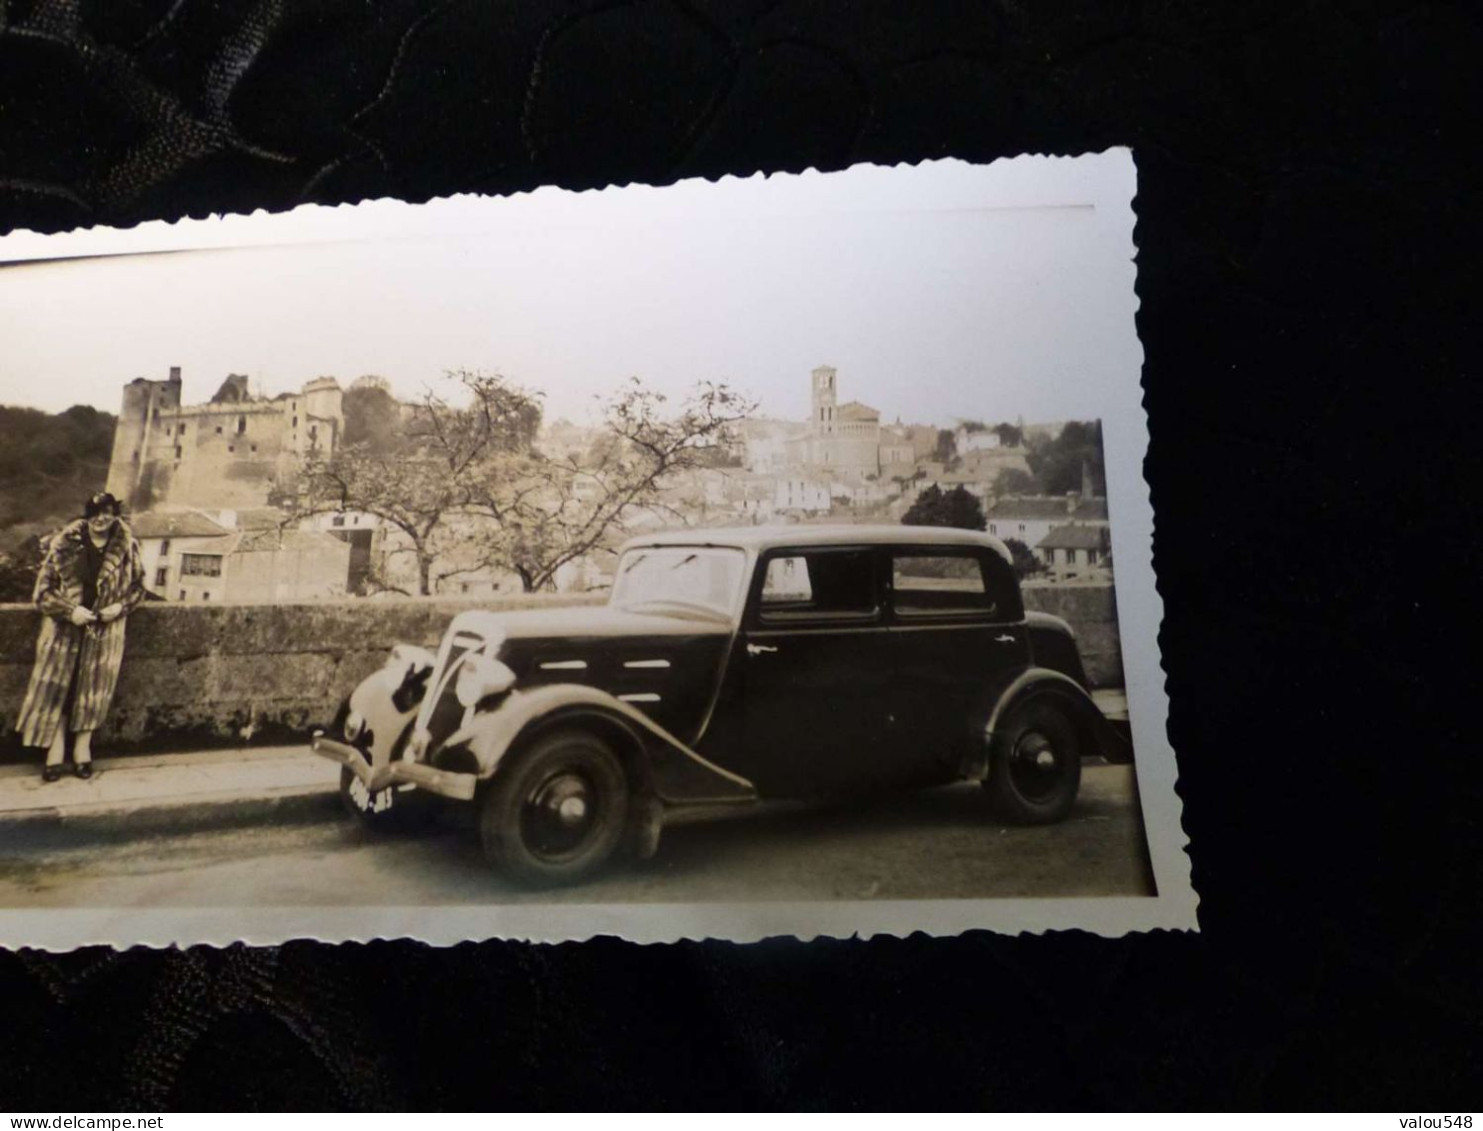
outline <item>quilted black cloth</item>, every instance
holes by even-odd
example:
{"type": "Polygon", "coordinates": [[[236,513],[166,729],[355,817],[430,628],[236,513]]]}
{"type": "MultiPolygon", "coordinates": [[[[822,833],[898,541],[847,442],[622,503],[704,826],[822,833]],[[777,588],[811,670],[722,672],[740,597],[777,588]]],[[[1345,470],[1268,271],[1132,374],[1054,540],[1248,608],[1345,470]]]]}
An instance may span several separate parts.
{"type": "Polygon", "coordinates": [[[1132,146],[1139,166],[1139,285],[1169,693],[1204,933],[1105,940],[1083,935],[636,947],[613,940],[553,947],[493,943],[436,950],[408,944],[0,955],[0,1109],[625,1106],[1330,1107],[1448,1109],[1476,1103],[1480,1052],[1478,773],[1474,624],[1464,611],[1479,570],[1477,360],[1459,332],[1477,318],[1481,36],[1477,5],[1406,0],[1253,0],[1231,5],[1149,0],[879,2],[779,0],[0,0],[0,228],[52,229],[393,196],[407,199],[783,170],[1132,146]]]}

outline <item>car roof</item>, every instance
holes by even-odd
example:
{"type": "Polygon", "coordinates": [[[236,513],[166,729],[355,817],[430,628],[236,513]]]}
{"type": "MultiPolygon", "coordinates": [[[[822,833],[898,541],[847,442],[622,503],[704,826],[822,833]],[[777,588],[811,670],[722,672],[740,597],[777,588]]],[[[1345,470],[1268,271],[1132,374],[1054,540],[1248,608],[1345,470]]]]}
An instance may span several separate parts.
{"type": "Polygon", "coordinates": [[[1008,550],[1000,540],[983,532],[947,527],[874,524],[801,524],[720,528],[692,528],[630,538],[621,548],[676,546],[707,547],[730,547],[758,551],[781,547],[804,547],[828,545],[968,546],[990,548],[1007,560],[1011,560],[1008,550]]]}

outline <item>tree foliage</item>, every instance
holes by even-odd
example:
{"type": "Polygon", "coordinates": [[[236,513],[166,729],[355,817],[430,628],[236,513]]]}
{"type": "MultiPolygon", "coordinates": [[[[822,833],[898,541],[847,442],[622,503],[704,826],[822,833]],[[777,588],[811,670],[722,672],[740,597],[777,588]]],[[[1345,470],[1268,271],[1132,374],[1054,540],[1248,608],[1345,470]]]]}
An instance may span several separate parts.
{"type": "Polygon", "coordinates": [[[362,377],[357,379],[343,395],[342,402],[345,430],[342,442],[350,445],[365,444],[378,449],[394,444],[398,435],[400,422],[400,408],[384,379],[375,377],[362,377]]]}
{"type": "Polygon", "coordinates": [[[995,495],[1029,495],[1038,494],[1040,489],[1035,477],[1020,468],[1003,468],[994,479],[993,488],[995,495]]]}
{"type": "Polygon", "coordinates": [[[979,499],[960,485],[945,492],[935,484],[923,490],[902,518],[902,525],[939,526],[983,531],[986,526],[986,517],[979,499]]]}
{"type": "Polygon", "coordinates": [[[35,585],[44,554],[40,538],[33,534],[25,539],[14,552],[0,551],[0,603],[29,603],[32,599],[35,585]]]}
{"type": "Polygon", "coordinates": [[[1019,447],[1024,445],[1024,435],[1022,429],[1015,425],[1007,422],[1001,422],[991,429],[997,436],[1001,445],[1007,447],[1019,447]]]}
{"type": "Polygon", "coordinates": [[[1016,538],[1007,538],[1003,542],[1011,554],[1016,575],[1021,580],[1044,569],[1044,565],[1025,542],[1016,538]]]}
{"type": "Polygon", "coordinates": [[[0,406],[0,529],[21,526],[52,526],[79,515],[84,498],[104,488],[110,461],[116,417],[87,405],[76,405],[56,415],[29,408],[0,406]]]}
{"type": "Polygon", "coordinates": [[[959,462],[959,457],[955,433],[948,429],[940,429],[937,434],[933,455],[934,460],[943,464],[950,469],[956,466],[959,462]]]}
{"type": "Polygon", "coordinates": [[[1079,491],[1082,486],[1083,467],[1089,473],[1093,494],[1105,495],[1105,474],[1103,462],[1101,427],[1099,421],[1085,422],[1072,421],[1066,424],[1054,439],[1037,439],[1030,444],[1025,460],[1046,494],[1060,494],[1079,491]]]}

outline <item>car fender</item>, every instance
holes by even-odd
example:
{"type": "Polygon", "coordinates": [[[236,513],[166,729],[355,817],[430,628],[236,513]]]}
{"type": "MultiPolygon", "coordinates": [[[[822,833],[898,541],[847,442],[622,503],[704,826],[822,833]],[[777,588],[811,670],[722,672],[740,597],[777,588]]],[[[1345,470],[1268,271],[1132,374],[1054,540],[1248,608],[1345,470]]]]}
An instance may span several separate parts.
{"type": "Polygon", "coordinates": [[[1119,736],[1088,693],[1078,682],[1062,672],[1043,667],[1029,667],[1019,673],[1002,689],[994,700],[984,728],[981,756],[975,759],[966,776],[982,780],[987,777],[990,767],[990,752],[997,732],[1015,709],[1036,697],[1052,697],[1063,705],[1071,722],[1076,726],[1085,753],[1102,755],[1110,761],[1117,760],[1119,736]]]}
{"type": "Polygon", "coordinates": [[[425,690],[426,679],[433,669],[435,657],[429,650],[409,645],[397,645],[383,666],[361,681],[349,696],[349,710],[361,718],[372,739],[368,751],[373,767],[381,767],[387,763],[398,740],[417,713],[425,690]]]}
{"type": "Polygon", "coordinates": [[[445,750],[464,746],[475,757],[480,779],[489,780],[519,741],[565,722],[618,728],[626,737],[631,751],[642,756],[643,787],[667,804],[753,801],[758,793],[751,782],[705,759],[638,709],[599,688],[577,684],[550,684],[523,690],[513,689],[495,709],[477,713],[442,745],[445,750]]]}

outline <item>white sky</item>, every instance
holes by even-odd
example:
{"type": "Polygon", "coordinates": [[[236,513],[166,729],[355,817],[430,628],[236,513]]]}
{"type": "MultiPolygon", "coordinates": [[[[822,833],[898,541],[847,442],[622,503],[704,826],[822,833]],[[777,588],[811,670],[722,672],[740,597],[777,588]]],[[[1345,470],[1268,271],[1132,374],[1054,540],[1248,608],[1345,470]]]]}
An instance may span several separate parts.
{"type": "Polygon", "coordinates": [[[631,374],[676,397],[698,378],[724,380],[758,400],[766,415],[806,417],[811,367],[837,366],[841,400],[865,400],[890,420],[947,424],[954,418],[1057,420],[1103,416],[1110,379],[1142,364],[1133,323],[1132,160],[1126,149],[1080,158],[1019,158],[983,167],[949,160],[891,169],[881,167],[574,193],[548,188],[506,199],[459,197],[416,207],[386,200],[369,205],[42,236],[20,231],[0,240],[0,402],[57,411],[78,402],[117,412],[124,382],[182,366],[186,404],[206,401],[229,372],[247,373],[271,395],[319,376],[383,375],[407,398],[451,368],[492,369],[546,394],[547,416],[585,420],[592,401],[631,374]],[[61,257],[184,247],[212,249],[67,261],[61,257]]]}

